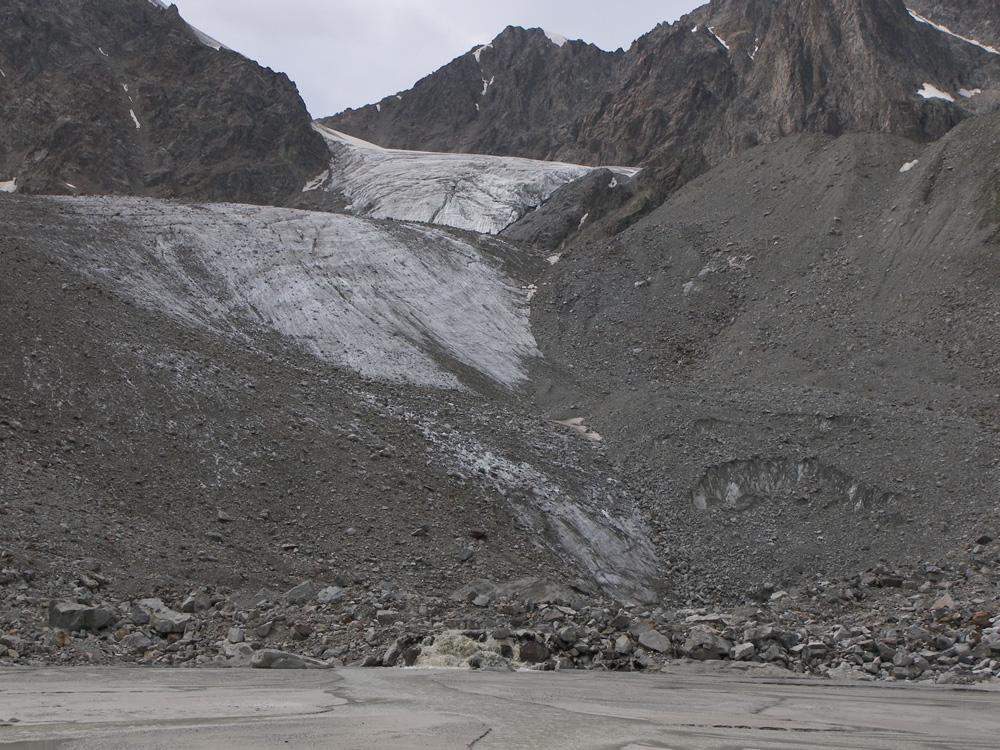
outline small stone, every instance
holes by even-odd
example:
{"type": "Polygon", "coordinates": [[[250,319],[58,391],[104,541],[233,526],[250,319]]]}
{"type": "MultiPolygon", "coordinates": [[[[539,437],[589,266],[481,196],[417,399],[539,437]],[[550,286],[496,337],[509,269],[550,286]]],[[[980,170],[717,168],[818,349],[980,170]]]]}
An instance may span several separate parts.
{"type": "Polygon", "coordinates": [[[691,632],[683,647],[683,652],[691,658],[704,661],[728,657],[733,644],[712,631],[704,628],[695,628],[691,632]]]}
{"type": "Polygon", "coordinates": [[[991,614],[985,611],[978,611],[972,617],[972,623],[979,628],[987,628],[991,626],[991,614]]]}
{"type": "Polygon", "coordinates": [[[987,534],[983,534],[976,539],[975,543],[979,545],[987,545],[993,542],[993,537],[987,534]]]}
{"type": "Polygon", "coordinates": [[[201,612],[210,609],[212,605],[211,597],[205,592],[199,592],[185,599],[181,607],[181,611],[185,613],[190,613],[201,612]]]}
{"type": "Polygon", "coordinates": [[[283,598],[289,605],[297,605],[306,603],[316,598],[316,592],[312,581],[307,580],[299,584],[284,594],[283,598]]]}
{"type": "Polygon", "coordinates": [[[466,562],[474,556],[475,552],[474,550],[467,548],[460,551],[458,555],[458,559],[462,562],[466,562]]]}
{"type": "Polygon", "coordinates": [[[947,592],[937,600],[932,606],[932,610],[941,610],[945,609],[954,610],[957,606],[951,594],[947,592]]]}
{"type": "Polygon", "coordinates": [[[638,639],[639,644],[645,648],[660,653],[669,653],[673,648],[671,639],[653,628],[641,634],[638,639]]]}
{"type": "Polygon", "coordinates": [[[489,606],[492,600],[489,596],[485,595],[480,595],[473,600],[473,605],[479,608],[484,608],[489,606]]]}
{"type": "Polygon", "coordinates": [[[232,516],[224,511],[220,510],[217,515],[217,520],[222,523],[230,523],[236,520],[232,516]]]}
{"type": "Polygon", "coordinates": [[[243,643],[245,640],[245,631],[240,628],[233,627],[228,630],[227,639],[230,643],[235,644],[243,643]]]}
{"type": "Polygon", "coordinates": [[[376,618],[380,625],[386,626],[394,624],[402,619],[399,612],[394,610],[379,610],[376,615],[376,618]]]}
{"type": "Polygon", "coordinates": [[[333,586],[322,589],[317,596],[317,601],[321,604],[333,604],[338,603],[343,599],[344,591],[342,588],[334,587],[333,586]]]}
{"type": "Polygon", "coordinates": [[[735,661],[744,661],[751,658],[755,653],[756,650],[754,644],[747,642],[746,643],[738,644],[733,646],[730,652],[730,658],[735,661]]]}
{"type": "Polygon", "coordinates": [[[547,661],[551,655],[551,651],[543,644],[536,641],[531,641],[520,645],[518,652],[518,657],[520,661],[530,664],[538,664],[547,661]]]}
{"type": "Polygon", "coordinates": [[[622,635],[615,640],[615,650],[618,654],[625,655],[630,654],[633,649],[633,644],[630,638],[626,635],[622,635]]]}
{"type": "Polygon", "coordinates": [[[259,639],[267,638],[271,633],[273,629],[273,621],[268,621],[256,627],[253,631],[255,637],[259,639]]]}
{"type": "Polygon", "coordinates": [[[330,669],[331,665],[316,659],[278,650],[268,649],[263,649],[254,653],[249,665],[254,668],[267,669],[330,669]]]}
{"type": "Polygon", "coordinates": [[[469,531],[469,535],[472,539],[479,540],[485,538],[487,535],[487,531],[480,529],[474,529],[469,531]]]}
{"type": "Polygon", "coordinates": [[[152,644],[152,640],[142,633],[137,632],[126,636],[122,638],[119,645],[125,650],[132,653],[144,653],[152,644]]]}
{"type": "Polygon", "coordinates": [[[223,535],[217,532],[206,532],[205,537],[211,541],[215,542],[220,543],[224,541],[223,535]]]}

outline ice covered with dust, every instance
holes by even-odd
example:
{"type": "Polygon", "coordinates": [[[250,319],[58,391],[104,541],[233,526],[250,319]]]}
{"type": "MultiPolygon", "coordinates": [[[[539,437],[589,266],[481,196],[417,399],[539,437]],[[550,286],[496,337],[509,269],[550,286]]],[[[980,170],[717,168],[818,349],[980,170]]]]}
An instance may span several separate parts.
{"type": "MultiPolygon", "coordinates": [[[[544,202],[560,187],[589,174],[593,167],[512,157],[410,151],[386,149],[316,124],[317,131],[326,138],[333,156],[326,190],[342,192],[353,204],[354,214],[370,218],[389,218],[448,226],[488,234],[496,234],[544,202]]],[[[615,167],[615,171],[622,176],[633,176],[638,170],[615,167]]]]}
{"type": "Polygon", "coordinates": [[[539,353],[530,330],[525,292],[501,271],[499,262],[483,253],[475,244],[438,227],[379,223],[350,216],[228,204],[182,205],[151,200],[115,198],[51,199],[91,224],[108,241],[78,250],[91,274],[109,278],[140,304],[230,336],[252,337],[260,325],[285,335],[320,357],[374,379],[457,388],[460,380],[440,362],[441,356],[472,368],[506,387],[527,379],[526,361],[539,353]]]}

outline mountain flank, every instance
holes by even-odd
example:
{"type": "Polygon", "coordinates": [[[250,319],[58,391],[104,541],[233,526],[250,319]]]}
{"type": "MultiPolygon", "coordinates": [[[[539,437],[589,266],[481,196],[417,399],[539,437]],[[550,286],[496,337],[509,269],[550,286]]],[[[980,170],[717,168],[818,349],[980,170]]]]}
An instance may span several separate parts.
{"type": "Polygon", "coordinates": [[[58,194],[120,194],[268,203],[282,202],[325,167],[328,157],[324,142],[311,128],[310,118],[293,84],[282,74],[277,74],[226,48],[218,48],[180,19],[176,7],[140,0],[95,0],[77,4],[55,0],[11,0],[0,11],[0,181],[14,181],[19,192],[58,194]]]}

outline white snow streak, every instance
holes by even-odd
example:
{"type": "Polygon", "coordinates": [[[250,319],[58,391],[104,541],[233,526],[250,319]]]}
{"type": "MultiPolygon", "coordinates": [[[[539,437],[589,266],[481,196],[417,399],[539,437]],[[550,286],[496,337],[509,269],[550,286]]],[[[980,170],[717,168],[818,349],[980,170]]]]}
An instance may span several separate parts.
{"type": "Polygon", "coordinates": [[[568,39],[558,34],[552,33],[548,31],[543,30],[543,32],[548,39],[554,44],[559,47],[562,47],[568,43],[568,39]]]}
{"type": "Polygon", "coordinates": [[[484,51],[493,47],[491,43],[479,47],[473,52],[476,62],[481,65],[481,56],[484,51]]]}
{"type": "Polygon", "coordinates": [[[495,82],[495,75],[488,81],[485,79],[482,81],[484,85],[483,87],[482,96],[485,96],[488,91],[489,87],[495,82]]]}
{"type": "Polygon", "coordinates": [[[458,377],[438,362],[441,353],[508,387],[527,379],[526,360],[539,355],[531,333],[525,293],[504,274],[498,262],[482,254],[475,243],[463,240],[439,228],[401,224],[385,225],[349,216],[275,208],[218,204],[180,205],[151,200],[114,198],[72,199],[56,199],[100,231],[111,214],[131,228],[123,238],[79,248],[80,257],[91,274],[107,278],[139,304],[231,338],[253,340],[262,326],[282,334],[322,359],[374,379],[451,388],[460,388],[458,377]]]}
{"type": "Polygon", "coordinates": [[[715,33],[713,27],[707,27],[709,32],[712,34],[727,51],[730,50],[730,46],[720,37],[715,33]]]}
{"type": "Polygon", "coordinates": [[[909,15],[917,21],[929,25],[938,30],[962,41],[980,48],[992,54],[1000,55],[1000,51],[993,47],[984,44],[976,40],[962,36],[952,31],[948,28],[942,25],[937,24],[923,16],[908,8],[909,15]]]}
{"type": "Polygon", "coordinates": [[[142,128],[141,127],[140,123],[134,111],[130,109],[130,115],[134,123],[137,130],[142,128]]]}
{"type": "Polygon", "coordinates": [[[900,168],[899,173],[905,173],[910,171],[919,164],[919,160],[915,160],[905,164],[900,168]]]}
{"type": "Polygon", "coordinates": [[[109,57],[109,55],[104,51],[102,47],[98,47],[99,53],[106,57],[109,57]]]}
{"type": "Polygon", "coordinates": [[[922,89],[916,92],[918,95],[925,99],[939,99],[954,103],[955,100],[953,96],[941,90],[929,83],[924,83],[922,89]]]}
{"type": "Polygon", "coordinates": [[[6,78],[7,77],[1,67],[0,70],[0,76],[3,76],[1,77],[6,78]]]}
{"type": "Polygon", "coordinates": [[[16,192],[16,180],[11,180],[7,181],[0,182],[0,192],[7,193],[12,193],[16,192]]]}
{"type": "MultiPolygon", "coordinates": [[[[341,191],[353,204],[352,212],[363,217],[424,222],[495,235],[548,199],[556,189],[589,173],[592,167],[511,157],[407,151],[386,149],[315,124],[316,130],[326,138],[333,155],[328,191],[341,191]]],[[[637,169],[613,168],[618,175],[632,177],[637,169]]]]}

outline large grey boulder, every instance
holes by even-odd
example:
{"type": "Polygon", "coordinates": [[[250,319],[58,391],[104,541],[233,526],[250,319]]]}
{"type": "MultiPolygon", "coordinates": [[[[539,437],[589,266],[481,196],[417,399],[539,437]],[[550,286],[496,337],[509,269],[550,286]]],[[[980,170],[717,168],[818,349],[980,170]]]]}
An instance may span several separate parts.
{"type": "Polygon", "coordinates": [[[51,601],[49,608],[48,620],[51,627],[69,631],[90,630],[100,630],[106,628],[114,622],[114,613],[107,609],[82,605],[73,602],[63,601],[51,601]]]}
{"type": "Polygon", "coordinates": [[[282,651],[270,649],[265,649],[255,652],[249,664],[252,668],[268,669],[331,669],[332,665],[316,659],[282,651]]]}

